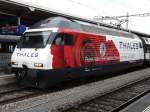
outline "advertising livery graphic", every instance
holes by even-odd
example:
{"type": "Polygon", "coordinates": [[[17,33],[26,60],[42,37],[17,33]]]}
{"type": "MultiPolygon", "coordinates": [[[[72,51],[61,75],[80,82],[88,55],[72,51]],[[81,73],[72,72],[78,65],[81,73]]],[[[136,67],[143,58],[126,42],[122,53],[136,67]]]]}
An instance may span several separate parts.
{"type": "Polygon", "coordinates": [[[97,37],[93,38],[95,37],[89,37],[91,38],[86,38],[82,40],[81,39],[81,44],[78,46],[82,46],[80,48],[81,55],[80,58],[81,56],[81,61],[82,65],[100,64],[104,64],[106,63],[113,62],[115,63],[120,61],[120,58],[119,53],[113,42],[114,41],[107,40],[109,41],[106,41],[106,37],[100,37],[102,38],[97,37]]]}
{"type": "Polygon", "coordinates": [[[85,66],[99,64],[116,63],[120,61],[120,58],[119,53],[112,40],[106,40],[106,37],[102,36],[100,37],[96,36],[94,37],[80,37],[76,38],[76,40],[74,46],[70,46],[64,45],[65,46],[52,45],[51,50],[52,51],[51,53],[53,56],[53,68],[60,68],[65,66],[68,67],[72,67],[85,66]]]}

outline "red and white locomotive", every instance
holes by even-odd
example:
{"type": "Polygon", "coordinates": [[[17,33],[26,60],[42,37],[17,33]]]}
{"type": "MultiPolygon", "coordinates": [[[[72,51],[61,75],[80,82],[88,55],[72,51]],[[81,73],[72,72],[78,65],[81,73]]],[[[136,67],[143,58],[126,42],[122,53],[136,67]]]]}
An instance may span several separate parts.
{"type": "Polygon", "coordinates": [[[53,17],[39,22],[34,25],[30,29],[26,31],[14,51],[11,59],[13,71],[15,72],[18,82],[23,85],[43,88],[63,81],[68,78],[81,77],[89,75],[99,74],[99,75],[112,72],[118,71],[132,67],[139,66],[143,65],[144,61],[149,61],[150,57],[149,49],[148,47],[150,42],[146,39],[141,37],[141,38],[134,34],[128,32],[96,25],[89,23],[79,21],[75,20],[71,20],[61,17],[53,17]]]}

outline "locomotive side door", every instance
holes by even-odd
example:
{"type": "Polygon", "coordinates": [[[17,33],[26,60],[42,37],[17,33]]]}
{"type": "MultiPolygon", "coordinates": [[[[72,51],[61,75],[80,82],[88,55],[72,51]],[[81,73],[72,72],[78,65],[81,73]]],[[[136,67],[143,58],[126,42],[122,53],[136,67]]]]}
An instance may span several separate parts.
{"type": "Polygon", "coordinates": [[[146,60],[149,61],[150,61],[150,44],[147,44],[146,47],[146,60]]]}
{"type": "Polygon", "coordinates": [[[150,62],[150,39],[145,37],[144,38],[145,44],[144,48],[145,46],[145,60],[148,62],[150,62]]]}
{"type": "Polygon", "coordinates": [[[75,38],[75,34],[71,33],[66,33],[63,35],[64,43],[64,61],[65,67],[70,68],[71,68],[75,67],[75,63],[74,52],[74,46],[75,38]]]}
{"type": "Polygon", "coordinates": [[[57,35],[53,43],[52,49],[53,59],[53,67],[57,69],[64,68],[71,68],[75,66],[74,57],[74,52],[73,48],[74,42],[74,36],[75,38],[74,34],[70,33],[61,33],[57,34],[57,35]]]}

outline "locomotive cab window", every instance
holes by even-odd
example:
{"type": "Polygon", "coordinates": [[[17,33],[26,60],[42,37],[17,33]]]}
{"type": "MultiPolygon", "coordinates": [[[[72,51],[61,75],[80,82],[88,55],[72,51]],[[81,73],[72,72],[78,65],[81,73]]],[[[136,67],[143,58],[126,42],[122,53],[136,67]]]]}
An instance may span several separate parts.
{"type": "Polygon", "coordinates": [[[74,39],[72,34],[64,34],[64,41],[65,45],[73,45],[74,43],[74,39]]]}
{"type": "Polygon", "coordinates": [[[55,37],[57,38],[55,39],[53,44],[58,45],[73,45],[74,41],[73,35],[71,34],[59,34],[55,37]]]}
{"type": "Polygon", "coordinates": [[[59,35],[58,33],[53,43],[55,45],[64,45],[64,43],[63,34],[61,32],[59,35]]]}
{"type": "Polygon", "coordinates": [[[41,32],[28,32],[24,34],[21,38],[20,42],[17,47],[22,48],[44,48],[46,45],[50,37],[51,31],[43,31],[41,32]]]}
{"type": "Polygon", "coordinates": [[[146,52],[149,53],[150,53],[150,45],[147,45],[146,48],[146,52]]]}
{"type": "Polygon", "coordinates": [[[140,48],[143,48],[142,43],[139,43],[140,48]]]}
{"type": "Polygon", "coordinates": [[[58,45],[64,45],[64,41],[63,37],[59,36],[58,36],[55,41],[55,44],[58,45]]]}

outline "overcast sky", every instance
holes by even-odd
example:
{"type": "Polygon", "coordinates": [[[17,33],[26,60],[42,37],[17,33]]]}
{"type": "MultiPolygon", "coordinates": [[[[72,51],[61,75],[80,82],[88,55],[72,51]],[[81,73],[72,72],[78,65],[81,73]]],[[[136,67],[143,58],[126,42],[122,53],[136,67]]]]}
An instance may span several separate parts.
{"type": "MultiPolygon", "coordinates": [[[[31,2],[35,4],[43,6],[49,8],[62,11],[73,15],[82,16],[88,18],[93,18],[93,17],[98,15],[105,16],[113,16],[126,15],[127,12],[130,14],[128,15],[133,14],[150,13],[150,0],[22,0],[24,1],[31,2]]],[[[150,34],[150,16],[146,17],[130,17],[129,20],[129,29],[136,30],[141,32],[148,33],[150,34]]]]}

